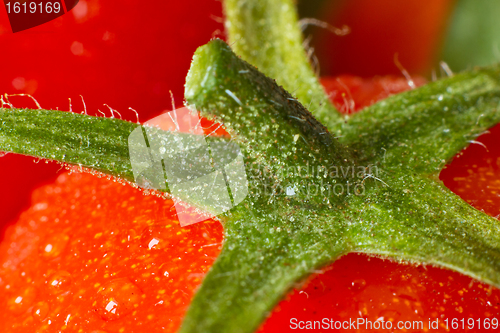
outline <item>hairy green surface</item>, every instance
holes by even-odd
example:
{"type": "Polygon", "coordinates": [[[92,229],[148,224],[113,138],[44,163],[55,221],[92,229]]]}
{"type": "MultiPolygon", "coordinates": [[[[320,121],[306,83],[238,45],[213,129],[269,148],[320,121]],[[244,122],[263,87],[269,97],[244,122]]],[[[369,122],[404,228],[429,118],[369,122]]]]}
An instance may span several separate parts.
{"type": "Polygon", "coordinates": [[[299,164],[304,166],[309,163],[326,164],[339,160],[342,165],[353,162],[349,154],[318,120],[314,118],[301,104],[280,86],[260,72],[256,68],[237,57],[222,40],[215,40],[195,52],[192,67],[186,79],[185,98],[192,107],[200,111],[202,116],[222,122],[235,141],[240,144],[246,155],[252,162],[252,169],[265,169],[277,177],[278,181],[286,181],[281,172],[285,166],[299,164]]]}
{"type": "MultiPolygon", "coordinates": [[[[76,113],[57,111],[8,108],[0,108],[0,151],[12,152],[62,162],[69,165],[76,165],[112,175],[131,182],[137,182],[140,187],[157,190],[170,193],[169,184],[182,182],[186,178],[196,178],[211,171],[210,161],[205,160],[203,155],[195,150],[185,159],[180,158],[175,145],[175,141],[182,141],[186,146],[195,143],[193,134],[178,132],[169,132],[153,127],[142,127],[137,124],[113,118],[92,117],[76,113]],[[135,156],[134,160],[148,164],[159,163],[160,167],[162,162],[154,159],[162,158],[171,168],[182,171],[167,180],[162,170],[159,175],[154,173],[157,169],[151,168],[146,170],[145,179],[134,174],[131,156],[132,150],[135,156]],[[143,138],[146,130],[148,139],[157,142],[164,142],[168,144],[164,152],[159,152],[160,145],[137,146],[138,142],[131,141],[131,134],[136,128],[141,128],[140,134],[143,138]],[[187,162],[192,162],[187,168],[187,162]],[[150,184],[153,179],[155,184],[150,184]]],[[[174,194],[180,199],[206,211],[213,211],[205,199],[195,194],[202,193],[199,189],[188,193],[179,190],[174,194]]],[[[226,137],[207,136],[203,139],[211,145],[213,150],[223,142],[228,142],[226,137]]],[[[181,153],[182,157],[186,157],[187,153],[181,153]]],[[[230,153],[226,148],[225,153],[230,153]]]]}
{"type": "Polygon", "coordinates": [[[300,100],[304,106],[324,124],[329,128],[342,118],[331,104],[317,78],[312,71],[307,55],[302,45],[302,37],[293,0],[227,0],[223,3],[226,17],[226,28],[228,32],[228,41],[235,53],[269,77],[273,78],[288,91],[300,100]]]}
{"type": "Polygon", "coordinates": [[[222,252],[204,281],[191,305],[180,332],[254,332],[267,314],[295,283],[343,254],[355,251],[444,266],[500,287],[500,222],[473,208],[442,185],[438,178],[439,171],[452,157],[482,132],[500,121],[500,68],[495,66],[463,73],[387,99],[355,115],[333,129],[341,136],[340,141],[324,142],[312,139],[292,144],[295,133],[315,139],[314,131],[323,129],[287,120],[286,114],[296,115],[295,107],[281,108],[268,100],[280,100],[275,94],[283,93],[282,101],[287,95],[275,87],[272,80],[252,72],[248,64],[236,57],[223,42],[213,41],[196,52],[186,86],[186,100],[206,115],[215,115],[230,126],[239,143],[247,148],[247,171],[250,175],[255,156],[265,155],[281,168],[297,170],[308,165],[307,172],[282,174],[277,167],[267,178],[253,179],[251,195],[225,217],[225,244],[222,252]],[[223,93],[225,87],[232,87],[243,96],[237,106],[233,97],[223,93]],[[199,78],[207,67],[212,69],[212,81],[201,86],[199,78]],[[294,188],[294,193],[283,191],[265,192],[266,184],[273,184],[275,188],[294,188]],[[355,174],[335,175],[332,170],[355,170],[355,174]],[[280,123],[272,130],[262,130],[266,124],[280,123]],[[240,72],[242,68],[252,74],[242,80],[240,72]],[[342,186],[351,193],[335,191],[342,186]],[[290,148],[296,155],[291,157],[287,154],[290,148]]]}
{"type": "Polygon", "coordinates": [[[129,155],[129,151],[127,139],[129,134],[139,125],[113,118],[106,118],[90,117],[85,115],[67,112],[42,110],[0,108],[0,151],[13,152],[87,167],[132,181],[134,181],[129,155]]]}
{"type": "Polygon", "coordinates": [[[403,167],[425,174],[437,176],[446,163],[458,152],[487,129],[500,121],[500,66],[496,65],[462,73],[450,78],[433,82],[415,90],[390,97],[351,117],[348,122],[338,126],[337,131],[342,134],[339,140],[357,151],[360,158],[380,165],[385,169],[391,169],[395,166],[399,168],[403,167]]]}

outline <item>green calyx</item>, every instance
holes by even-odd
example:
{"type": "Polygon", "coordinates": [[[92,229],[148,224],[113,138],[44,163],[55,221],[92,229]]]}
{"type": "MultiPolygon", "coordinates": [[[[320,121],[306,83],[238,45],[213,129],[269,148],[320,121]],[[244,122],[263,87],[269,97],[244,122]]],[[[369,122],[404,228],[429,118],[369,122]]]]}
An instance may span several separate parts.
{"type": "Polygon", "coordinates": [[[282,102],[290,98],[270,79],[256,73],[255,68],[238,58],[224,42],[216,40],[198,49],[186,82],[186,100],[203,114],[226,123],[238,142],[246,149],[247,173],[252,175],[254,162],[259,160],[275,172],[266,180],[251,178],[251,196],[225,216],[225,242],[223,250],[192,302],[180,332],[254,332],[273,307],[296,282],[346,253],[359,252],[388,256],[412,262],[433,264],[450,268],[495,285],[500,286],[500,222],[474,209],[446,188],[438,179],[439,172],[451,158],[485,130],[500,121],[500,66],[495,66],[463,73],[387,99],[331,126],[332,132],[340,134],[338,141],[327,131],[328,139],[316,140],[325,129],[316,125],[312,115],[303,114],[309,125],[288,116],[297,114],[297,109],[282,102]],[[262,184],[272,184],[275,192],[265,192],[262,184]],[[227,87],[234,87],[231,95],[224,93],[227,87]],[[206,75],[211,78],[200,84],[200,78],[206,75]],[[307,139],[294,141],[296,134],[307,139]],[[277,124],[269,130],[267,124],[277,124]],[[280,100],[276,95],[283,93],[280,100]]]}
{"type": "MultiPolygon", "coordinates": [[[[242,202],[219,216],[224,225],[225,239],[223,250],[198,290],[181,327],[181,332],[254,332],[273,308],[298,281],[349,252],[361,252],[450,268],[496,286],[500,286],[500,222],[473,208],[447,189],[438,179],[439,172],[451,158],[484,131],[500,121],[500,69],[497,65],[468,71],[389,98],[345,119],[332,108],[309,68],[301,46],[292,5],[289,0],[229,1],[225,3],[229,31],[236,53],[223,41],[215,40],[197,49],[186,82],[185,96],[188,106],[199,111],[202,116],[222,122],[243,153],[249,193],[242,202]]],[[[84,166],[132,181],[134,177],[127,145],[128,138],[138,125],[114,119],[98,118],[56,111],[0,109],[0,149],[84,166]]]]}
{"type": "Polygon", "coordinates": [[[297,15],[294,0],[225,0],[223,4],[226,17],[225,23],[228,34],[228,42],[237,54],[267,76],[276,79],[277,83],[282,86],[295,97],[323,123],[328,127],[341,118],[329,100],[309,64],[308,53],[303,49],[301,31],[297,19],[297,15]]]}

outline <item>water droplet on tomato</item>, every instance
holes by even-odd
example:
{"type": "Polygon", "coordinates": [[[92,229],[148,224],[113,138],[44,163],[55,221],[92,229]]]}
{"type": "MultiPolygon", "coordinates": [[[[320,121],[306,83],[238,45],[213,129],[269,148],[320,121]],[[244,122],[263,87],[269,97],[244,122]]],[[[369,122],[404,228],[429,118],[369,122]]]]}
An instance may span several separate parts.
{"type": "Polygon", "coordinates": [[[69,240],[69,235],[62,233],[57,233],[48,235],[44,241],[42,241],[39,249],[42,257],[48,259],[52,259],[59,256],[63,251],[66,247],[69,240]]]}
{"type": "Polygon", "coordinates": [[[32,314],[33,318],[38,319],[36,320],[42,321],[46,318],[49,312],[50,308],[48,304],[46,302],[42,301],[35,304],[32,310],[32,314]]]}
{"type": "Polygon", "coordinates": [[[69,292],[70,287],[72,282],[72,278],[70,273],[66,271],[59,271],[55,273],[47,280],[47,282],[49,291],[53,294],[60,294],[64,293],[69,292]]]}
{"type": "Polygon", "coordinates": [[[360,317],[367,317],[370,312],[373,306],[367,302],[361,301],[359,302],[358,302],[357,306],[360,317]]]}
{"type": "Polygon", "coordinates": [[[141,235],[141,243],[140,241],[142,247],[151,250],[164,250],[172,247],[178,242],[180,238],[184,238],[183,232],[176,229],[167,225],[154,225],[145,228],[141,235]]]}
{"type": "Polygon", "coordinates": [[[363,279],[356,279],[351,282],[351,287],[350,289],[354,291],[360,291],[364,289],[365,289],[366,285],[366,281],[363,279]]]}
{"type": "Polygon", "coordinates": [[[103,319],[109,321],[116,320],[128,314],[138,307],[142,300],[143,294],[141,290],[127,278],[118,278],[120,279],[115,279],[106,283],[99,291],[96,298],[96,310],[103,319]]]}
{"type": "Polygon", "coordinates": [[[7,304],[8,302],[8,309],[15,314],[21,314],[27,311],[33,303],[35,299],[36,295],[36,289],[32,286],[28,286],[27,288],[18,291],[18,292],[8,299],[7,304]]]}
{"type": "Polygon", "coordinates": [[[383,317],[384,319],[382,320],[386,321],[397,322],[401,315],[398,311],[390,309],[386,309],[379,312],[378,317],[383,317]]]}
{"type": "Polygon", "coordinates": [[[166,277],[167,279],[170,275],[169,271],[171,268],[172,263],[162,263],[158,269],[158,274],[162,277],[166,277]]]}
{"type": "Polygon", "coordinates": [[[421,317],[424,313],[424,309],[422,305],[422,302],[418,301],[412,303],[412,309],[414,313],[420,315],[421,317]]]}
{"type": "Polygon", "coordinates": [[[125,239],[129,242],[133,242],[136,238],[137,236],[137,232],[133,229],[129,229],[127,234],[126,236],[127,238],[125,239]]]}

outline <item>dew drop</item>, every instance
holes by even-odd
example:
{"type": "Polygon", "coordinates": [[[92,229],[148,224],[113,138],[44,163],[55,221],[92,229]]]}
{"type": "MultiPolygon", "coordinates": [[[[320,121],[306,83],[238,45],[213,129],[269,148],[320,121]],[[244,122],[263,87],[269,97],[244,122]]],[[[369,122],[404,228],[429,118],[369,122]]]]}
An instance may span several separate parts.
{"type": "Polygon", "coordinates": [[[134,241],[136,239],[137,235],[136,231],[133,229],[129,229],[126,237],[128,238],[126,240],[129,242],[134,241]]]}
{"type": "Polygon", "coordinates": [[[49,312],[50,307],[49,306],[46,302],[42,301],[35,304],[32,310],[32,314],[33,318],[38,319],[36,320],[42,321],[46,318],[49,312]]]}
{"type": "Polygon", "coordinates": [[[128,314],[138,307],[142,299],[143,292],[127,278],[120,278],[107,282],[99,291],[96,300],[96,309],[99,314],[104,320],[109,321],[116,320],[128,314]]]}
{"type": "Polygon", "coordinates": [[[362,302],[358,302],[357,306],[359,315],[362,317],[364,317],[368,316],[372,307],[366,302],[360,301],[362,302]]]}
{"type": "Polygon", "coordinates": [[[153,250],[164,250],[174,245],[180,239],[184,239],[183,233],[179,231],[174,228],[168,228],[164,225],[154,225],[145,228],[142,233],[140,242],[142,247],[146,249],[153,250]]]}
{"type": "Polygon", "coordinates": [[[363,279],[356,279],[351,282],[351,287],[350,289],[354,291],[362,291],[366,286],[366,281],[363,279]]]}
{"type": "Polygon", "coordinates": [[[424,315],[424,309],[421,302],[417,301],[413,303],[412,304],[412,310],[413,310],[415,314],[424,315]]]}
{"type": "Polygon", "coordinates": [[[34,301],[36,296],[36,289],[32,286],[28,286],[28,287],[20,291],[16,294],[8,299],[7,304],[8,302],[8,309],[15,314],[21,314],[27,311],[34,301]]]}
{"type": "Polygon", "coordinates": [[[152,238],[149,242],[148,244],[148,248],[151,249],[155,247],[159,242],[160,241],[156,238],[152,238]]]}
{"type": "Polygon", "coordinates": [[[386,310],[382,310],[378,315],[378,317],[383,317],[384,319],[382,320],[386,321],[397,322],[401,315],[398,311],[390,309],[384,309],[386,310]]]}
{"type": "Polygon", "coordinates": [[[39,249],[42,257],[46,259],[52,259],[58,257],[62,253],[66,246],[69,240],[69,235],[62,233],[56,233],[48,236],[41,244],[39,249]]]}
{"type": "Polygon", "coordinates": [[[72,282],[72,278],[70,273],[66,271],[59,271],[55,273],[54,273],[47,281],[49,291],[53,294],[60,294],[69,292],[70,287],[72,282]]]}
{"type": "Polygon", "coordinates": [[[159,275],[168,278],[170,275],[169,271],[171,268],[172,264],[170,263],[165,263],[161,264],[158,270],[159,275]]]}
{"type": "Polygon", "coordinates": [[[422,316],[424,314],[424,310],[421,302],[416,298],[417,296],[414,295],[415,297],[405,294],[399,294],[398,297],[405,300],[404,302],[409,306],[414,313],[422,316]]]}

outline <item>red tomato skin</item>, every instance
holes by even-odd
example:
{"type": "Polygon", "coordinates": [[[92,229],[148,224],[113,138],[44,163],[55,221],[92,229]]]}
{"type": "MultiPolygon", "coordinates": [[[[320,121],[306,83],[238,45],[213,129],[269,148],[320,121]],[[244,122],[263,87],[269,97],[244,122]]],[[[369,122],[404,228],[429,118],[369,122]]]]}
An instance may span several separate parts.
{"type": "Polygon", "coordinates": [[[373,104],[378,101],[398,93],[409,90],[413,87],[419,87],[427,82],[422,76],[416,76],[408,78],[393,76],[377,76],[370,79],[364,79],[360,77],[351,75],[342,75],[335,77],[321,77],[321,83],[328,94],[331,101],[340,112],[346,114],[350,114],[359,111],[364,108],[373,104]]]}
{"type": "Polygon", "coordinates": [[[178,223],[172,201],[158,198],[112,180],[88,174],[70,174],[64,173],[53,183],[39,188],[33,192],[31,207],[22,213],[18,221],[7,229],[4,240],[0,245],[0,332],[59,332],[65,330],[77,332],[176,332],[194,292],[218,254],[222,243],[222,228],[219,222],[209,221],[181,228],[178,223]]]}

